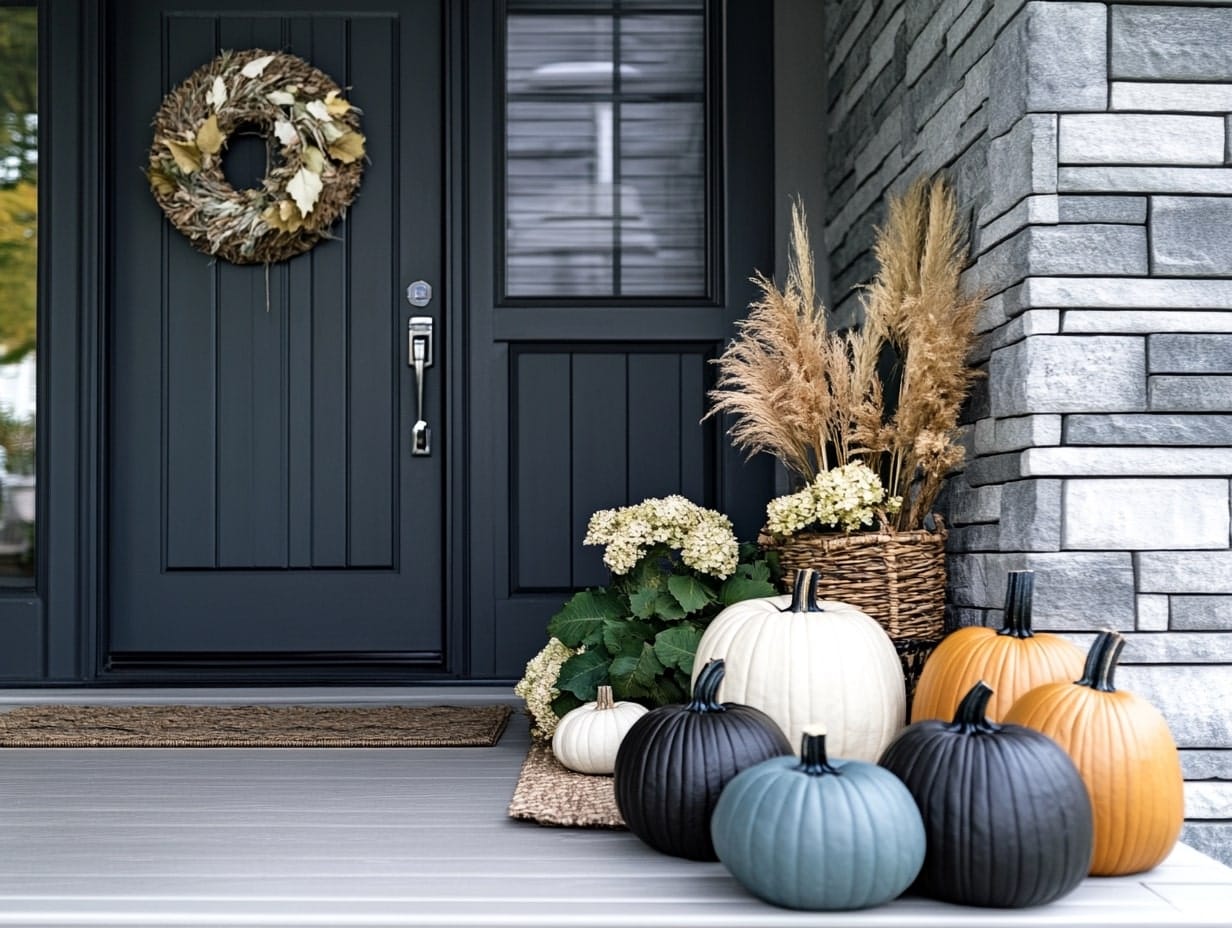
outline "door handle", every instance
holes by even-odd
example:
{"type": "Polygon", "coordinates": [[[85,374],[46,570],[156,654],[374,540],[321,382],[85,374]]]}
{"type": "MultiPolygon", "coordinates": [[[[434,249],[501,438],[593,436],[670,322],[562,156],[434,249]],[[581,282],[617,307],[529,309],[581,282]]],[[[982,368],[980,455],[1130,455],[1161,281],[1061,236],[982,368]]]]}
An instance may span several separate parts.
{"type": "Polygon", "coordinates": [[[411,431],[411,455],[416,456],[429,456],[431,451],[431,431],[425,419],[424,408],[424,384],[427,368],[433,366],[433,318],[425,316],[414,316],[409,319],[408,328],[408,363],[414,370],[416,382],[417,412],[416,420],[411,431]]]}

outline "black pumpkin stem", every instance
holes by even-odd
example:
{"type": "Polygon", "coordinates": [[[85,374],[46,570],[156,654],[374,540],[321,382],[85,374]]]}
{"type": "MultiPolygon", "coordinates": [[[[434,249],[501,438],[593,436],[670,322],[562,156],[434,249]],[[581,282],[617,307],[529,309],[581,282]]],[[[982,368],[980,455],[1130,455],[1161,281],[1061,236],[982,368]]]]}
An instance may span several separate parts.
{"type": "Polygon", "coordinates": [[[956,710],[952,723],[948,727],[952,730],[969,734],[979,732],[989,733],[999,731],[1000,727],[986,718],[987,705],[994,691],[981,679],[964,696],[956,710]]]}
{"type": "Polygon", "coordinates": [[[1008,572],[1003,626],[997,633],[1021,639],[1029,638],[1034,636],[1031,626],[1034,579],[1034,571],[1023,570],[1008,572]]]}
{"type": "Polygon", "coordinates": [[[702,713],[726,711],[724,706],[718,701],[717,693],[725,675],[725,661],[721,659],[713,659],[705,665],[694,682],[691,701],[686,707],[688,711],[702,713]]]}
{"type": "Polygon", "coordinates": [[[801,755],[801,762],[795,769],[810,776],[833,775],[840,775],[840,770],[829,764],[827,757],[825,745],[825,732],[820,733],[805,731],[802,738],[801,755]]]}
{"type": "Polygon", "coordinates": [[[1089,650],[1084,667],[1083,677],[1076,683],[1103,692],[1116,692],[1113,681],[1117,663],[1125,644],[1125,638],[1113,630],[1105,630],[1100,632],[1089,650]]]}
{"type": "Polygon", "coordinates": [[[798,568],[794,579],[792,600],[789,606],[781,611],[795,613],[812,613],[825,611],[818,601],[819,586],[821,578],[820,572],[814,568],[798,568]]]}

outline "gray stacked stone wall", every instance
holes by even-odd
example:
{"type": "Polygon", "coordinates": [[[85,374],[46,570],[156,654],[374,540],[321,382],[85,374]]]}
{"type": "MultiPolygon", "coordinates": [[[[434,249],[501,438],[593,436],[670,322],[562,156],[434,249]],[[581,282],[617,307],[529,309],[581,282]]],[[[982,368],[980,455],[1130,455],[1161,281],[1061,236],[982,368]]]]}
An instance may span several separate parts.
{"type": "Polygon", "coordinates": [[[1007,569],[1030,568],[1037,572],[1036,622],[1085,644],[1097,628],[1116,627],[1129,638],[1119,680],[1162,708],[1182,749],[1188,819],[1184,840],[1232,864],[1232,542],[1229,535],[1232,461],[1232,2],[1104,3],[1012,0],[829,0],[827,233],[838,321],[859,319],[857,285],[872,276],[872,228],[883,219],[885,198],[921,174],[944,170],[955,184],[969,224],[973,258],[967,282],[988,292],[974,360],[987,374],[965,414],[968,463],[951,481],[944,500],[951,524],[951,619],[958,624],[998,624],[1007,569]]]}

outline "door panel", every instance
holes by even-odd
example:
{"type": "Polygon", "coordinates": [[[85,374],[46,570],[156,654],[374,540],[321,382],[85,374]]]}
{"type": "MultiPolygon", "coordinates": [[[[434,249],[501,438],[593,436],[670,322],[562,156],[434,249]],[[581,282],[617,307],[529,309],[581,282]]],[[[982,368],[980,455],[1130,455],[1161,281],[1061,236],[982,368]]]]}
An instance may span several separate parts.
{"type": "MultiPolygon", "coordinates": [[[[441,4],[427,0],[380,0],[356,3],[272,0],[259,7],[230,1],[180,7],[174,0],[127,0],[114,5],[115,72],[112,96],[113,208],[116,219],[110,327],[108,650],[114,662],[278,659],[396,660],[442,669],[446,665],[442,581],[444,452],[449,436],[441,417],[446,363],[442,268],[443,125],[441,4]],[[361,110],[369,158],[357,199],[330,239],[292,260],[266,268],[233,266],[198,253],[164,220],[139,173],[151,138],[149,123],[164,93],[223,49],[286,49],[332,76],[361,110]],[[410,431],[415,418],[413,372],[406,362],[407,284],[418,277],[433,283],[436,300],[424,311],[436,317],[436,364],[427,372],[426,418],[432,427],[432,456],[410,456],[410,431]]],[[[256,163],[231,166],[231,176],[264,172],[259,148],[256,163]]]]}

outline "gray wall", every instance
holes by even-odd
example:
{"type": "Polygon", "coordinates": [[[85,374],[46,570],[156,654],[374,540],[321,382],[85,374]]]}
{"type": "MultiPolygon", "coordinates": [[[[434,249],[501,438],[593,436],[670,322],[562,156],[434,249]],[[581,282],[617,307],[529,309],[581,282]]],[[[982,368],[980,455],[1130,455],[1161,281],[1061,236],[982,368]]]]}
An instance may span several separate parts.
{"type": "Polygon", "coordinates": [[[950,485],[952,619],[964,623],[998,624],[1007,569],[1037,570],[1036,623],[1087,643],[1093,629],[1116,627],[1129,638],[1119,682],[1162,708],[1183,751],[1189,843],[1232,864],[1232,553],[1229,535],[1229,483],[1232,461],[1232,168],[1226,167],[1232,106],[1232,4],[1031,2],[1015,0],[828,0],[829,67],[826,237],[840,318],[856,318],[859,306],[850,290],[874,271],[868,249],[888,191],[899,191],[917,174],[946,170],[969,217],[974,263],[968,279],[989,292],[976,361],[989,373],[967,410],[968,465],[950,485]]]}

